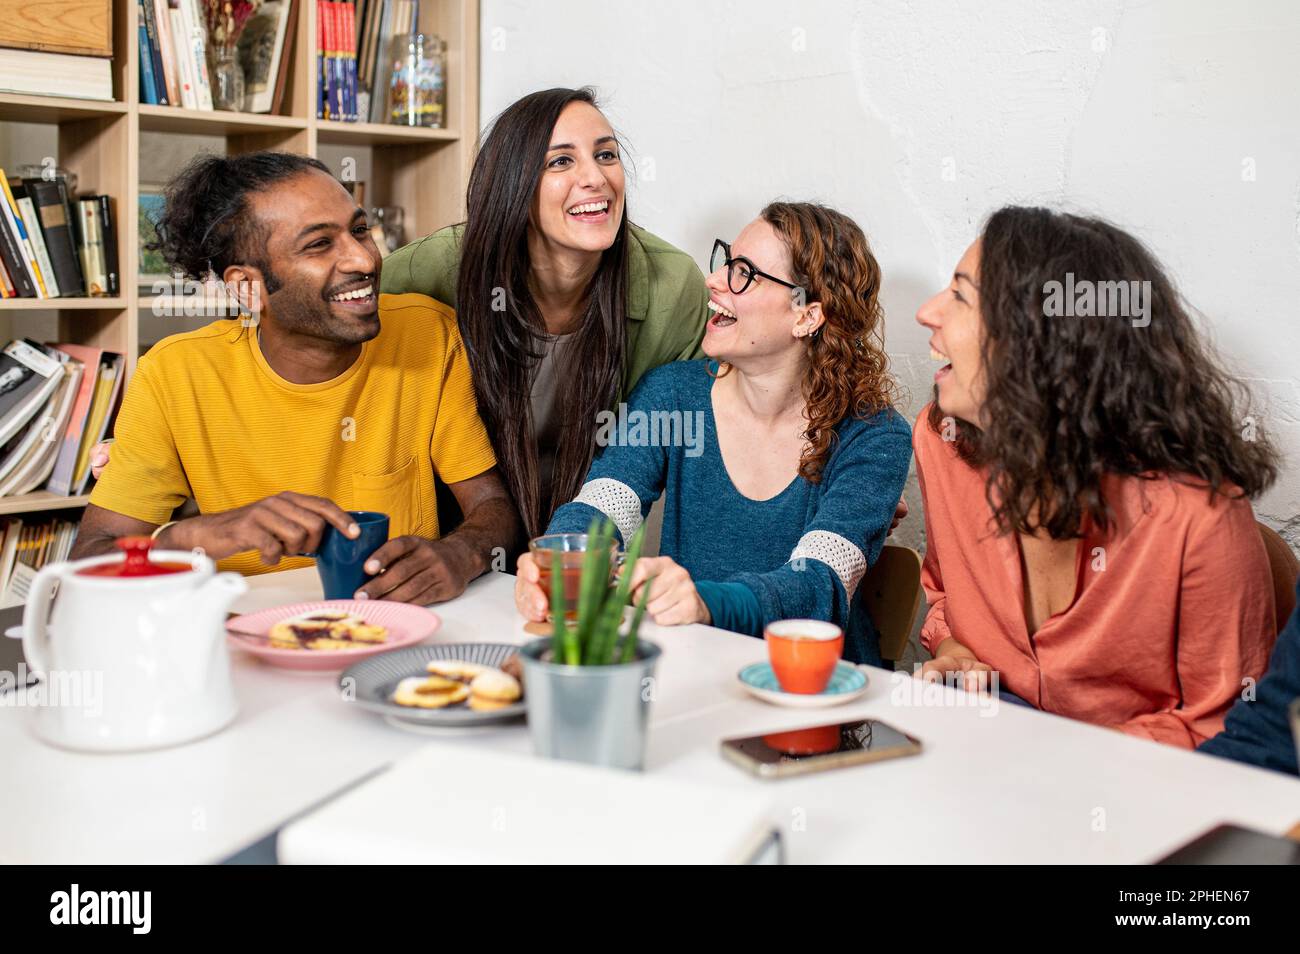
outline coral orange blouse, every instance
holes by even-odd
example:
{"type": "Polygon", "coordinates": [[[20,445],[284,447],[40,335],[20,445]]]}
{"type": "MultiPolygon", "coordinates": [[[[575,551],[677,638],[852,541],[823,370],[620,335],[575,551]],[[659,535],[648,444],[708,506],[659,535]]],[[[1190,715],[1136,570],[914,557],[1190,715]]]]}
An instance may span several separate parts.
{"type": "Polygon", "coordinates": [[[1222,730],[1226,711],[1263,673],[1277,632],[1268,558],[1248,500],[1230,499],[1167,478],[1118,477],[1103,482],[1103,492],[1116,517],[1108,535],[1085,529],[1077,559],[1078,580],[1073,604],[1047,619],[1031,638],[1025,622],[1021,555],[1015,534],[998,534],[985,493],[985,475],[960,459],[955,448],[927,424],[928,407],[918,417],[912,437],[923,500],[927,543],[922,579],[930,603],[920,639],[929,652],[951,636],[1000,673],[1001,686],[1041,709],[1189,749],[1222,730]]]}

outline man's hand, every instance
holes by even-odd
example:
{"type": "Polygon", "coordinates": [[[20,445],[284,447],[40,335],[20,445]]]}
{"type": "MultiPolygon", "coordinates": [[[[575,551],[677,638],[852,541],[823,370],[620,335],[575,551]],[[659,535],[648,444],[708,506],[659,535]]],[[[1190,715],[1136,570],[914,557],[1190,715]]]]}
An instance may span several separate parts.
{"type": "Polygon", "coordinates": [[[403,536],[388,541],[369,558],[364,567],[365,572],[376,576],[355,593],[356,599],[383,599],[422,605],[449,600],[463,593],[471,577],[475,575],[473,554],[460,542],[453,537],[436,540],[413,536],[403,536]]]}
{"type": "Polygon", "coordinates": [[[91,472],[95,480],[99,479],[103,471],[109,462],[113,439],[110,438],[97,444],[91,451],[90,460],[91,472]]]}
{"type": "Polygon", "coordinates": [[[276,566],[283,557],[316,552],[327,526],[332,526],[350,538],[358,537],[360,530],[349,514],[331,500],[290,492],[284,492],[247,505],[219,513],[200,516],[181,521],[168,528],[158,538],[159,549],[201,549],[212,559],[220,559],[249,550],[257,550],[266,566],[276,566]]]}

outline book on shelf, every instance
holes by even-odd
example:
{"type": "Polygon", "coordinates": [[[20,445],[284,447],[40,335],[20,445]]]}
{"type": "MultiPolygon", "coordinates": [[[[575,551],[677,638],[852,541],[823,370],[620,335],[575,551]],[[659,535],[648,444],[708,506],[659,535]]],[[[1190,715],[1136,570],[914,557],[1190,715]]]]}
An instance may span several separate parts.
{"type": "Polygon", "coordinates": [[[112,60],[108,57],[37,51],[24,49],[0,48],[0,91],[23,94],[109,101],[113,101],[112,60]]]}
{"type": "MultiPolygon", "coordinates": [[[[203,0],[137,0],[137,43],[140,55],[140,99],[144,104],[171,105],[206,111],[214,110],[207,52],[209,41],[203,0]]],[[[279,113],[282,108],[300,3],[316,0],[266,0],[249,20],[238,42],[237,58],[246,75],[244,112],[279,113]]],[[[332,14],[343,24],[347,12],[340,10],[332,14]]],[[[335,69],[345,72],[341,62],[335,69]]]]}
{"type": "Polygon", "coordinates": [[[196,109],[198,104],[195,86],[196,82],[190,47],[188,40],[189,34],[180,6],[181,0],[167,0],[171,39],[169,55],[176,68],[181,106],[188,109],[196,109]]]}
{"type": "Polygon", "coordinates": [[[140,102],[154,106],[160,102],[157,79],[155,75],[155,62],[153,52],[157,44],[157,34],[152,5],[146,0],[136,0],[137,14],[137,42],[139,53],[139,88],[140,102]]]}
{"type": "Polygon", "coordinates": [[[53,466],[62,431],[66,426],[71,411],[73,394],[82,374],[82,366],[61,352],[55,352],[62,359],[54,376],[58,382],[51,396],[27,425],[0,450],[0,497],[23,494],[35,489],[48,479],[53,466]]]}
{"type": "Polygon", "coordinates": [[[75,496],[84,493],[91,479],[90,454],[95,445],[102,441],[108,432],[118,405],[123,383],[125,358],[121,355],[105,352],[98,369],[98,374],[81,440],[78,447],[70,493],[75,496]]]}
{"type": "Polygon", "coordinates": [[[326,62],[328,54],[327,49],[327,27],[322,0],[315,0],[317,13],[316,24],[316,72],[317,76],[316,113],[318,119],[327,118],[328,113],[327,104],[329,100],[329,89],[330,85],[326,62]]]}
{"type": "Polygon", "coordinates": [[[359,43],[358,26],[365,14],[358,16],[357,5],[351,0],[317,0],[317,61],[318,83],[317,117],[331,121],[357,122],[369,117],[362,107],[360,80],[362,70],[359,60],[359,43]]]}
{"type": "Polygon", "coordinates": [[[16,435],[20,434],[49,400],[63,378],[62,370],[63,364],[53,351],[33,341],[15,338],[0,353],[0,446],[6,445],[16,435]]]}
{"type": "Polygon", "coordinates": [[[7,605],[24,604],[36,575],[46,565],[66,561],[75,543],[79,525],[76,520],[54,516],[14,518],[5,521],[0,547],[0,584],[3,588],[4,600],[7,605]]]}
{"type": "Polygon", "coordinates": [[[32,291],[30,297],[46,298],[51,297],[45,285],[21,211],[16,202],[4,170],[0,168],[0,210],[3,214],[3,226],[8,229],[17,249],[18,263],[11,267],[6,255],[6,266],[12,276],[15,270],[24,271],[29,281],[29,286],[32,291]]]}
{"type": "Polygon", "coordinates": [[[87,346],[71,344],[42,345],[28,339],[14,340],[0,352],[0,497],[27,494],[41,488],[60,497],[82,495],[91,479],[89,453],[108,433],[122,393],[125,360],[122,355],[87,346]]]}
{"type": "Polygon", "coordinates": [[[168,105],[180,105],[178,69],[172,52],[175,48],[171,25],[168,0],[144,0],[152,5],[157,37],[157,46],[154,59],[156,68],[162,69],[161,81],[168,105]]]}
{"type": "Polygon", "coordinates": [[[113,297],[121,293],[118,269],[118,257],[115,218],[113,214],[111,197],[104,195],[96,195],[92,197],[98,205],[97,211],[101,232],[103,255],[104,256],[107,294],[113,297]]]}
{"type": "Polygon", "coordinates": [[[99,438],[99,434],[89,439],[91,408],[99,386],[103,367],[107,364],[120,369],[123,356],[89,346],[63,343],[54,347],[81,365],[84,370],[77,386],[67,424],[62,433],[54,464],[45,487],[51,493],[67,496],[73,495],[74,480],[82,443],[88,440],[87,455],[99,438]]]}
{"type": "Polygon", "coordinates": [[[298,0],[267,0],[249,20],[238,42],[239,60],[245,71],[245,92],[244,111],[256,113],[279,113],[282,106],[288,69],[287,64],[291,55],[298,12],[298,0]]]}
{"type": "Polygon", "coordinates": [[[0,200],[0,206],[5,206],[0,211],[0,265],[4,269],[8,283],[12,286],[18,297],[37,298],[36,286],[27,265],[23,248],[19,242],[16,226],[10,223],[6,203],[0,200]]]}
{"type": "Polygon", "coordinates": [[[34,203],[25,185],[18,183],[10,186],[12,194],[25,225],[34,254],[38,272],[41,276],[48,297],[55,298],[60,297],[61,293],[39,222],[34,203]]]}
{"type": "Polygon", "coordinates": [[[182,43],[194,84],[195,108],[206,111],[214,110],[207,64],[207,35],[205,21],[198,0],[179,0],[182,25],[184,31],[182,43]]]}
{"type": "Polygon", "coordinates": [[[109,294],[109,279],[104,244],[105,224],[102,219],[102,210],[97,196],[83,196],[78,199],[78,217],[81,242],[81,262],[89,293],[93,296],[105,296],[109,294]]]}
{"type": "Polygon", "coordinates": [[[22,179],[23,184],[35,207],[36,226],[41,232],[61,296],[66,297],[85,295],[85,286],[79,262],[75,225],[67,216],[66,184],[61,177],[49,179],[22,179]]]}

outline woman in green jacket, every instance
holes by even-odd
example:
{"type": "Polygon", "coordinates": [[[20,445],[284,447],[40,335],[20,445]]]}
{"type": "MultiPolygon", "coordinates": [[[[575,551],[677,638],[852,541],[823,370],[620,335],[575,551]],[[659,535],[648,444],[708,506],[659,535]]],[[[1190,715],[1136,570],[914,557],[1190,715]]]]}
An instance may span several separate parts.
{"type": "Polygon", "coordinates": [[[380,287],[384,293],[420,292],[455,307],[468,354],[480,413],[493,441],[501,469],[530,537],[541,533],[557,506],[575,497],[594,456],[598,412],[615,408],[648,370],[669,362],[697,357],[708,314],[708,295],[701,272],[689,255],[630,223],[625,208],[625,176],[618,141],[589,89],[558,88],[533,93],[515,102],[496,119],[481,145],[469,179],[466,222],[446,228],[397,251],[384,262],[380,287]]]}

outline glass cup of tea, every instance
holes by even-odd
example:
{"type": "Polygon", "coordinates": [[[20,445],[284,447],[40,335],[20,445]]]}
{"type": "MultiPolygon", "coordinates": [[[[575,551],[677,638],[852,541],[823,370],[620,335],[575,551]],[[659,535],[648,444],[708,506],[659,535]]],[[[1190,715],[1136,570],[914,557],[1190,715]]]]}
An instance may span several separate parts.
{"type": "MultiPolygon", "coordinates": [[[[584,533],[559,533],[540,536],[530,541],[529,550],[537,564],[539,571],[539,582],[548,602],[547,621],[553,621],[553,615],[550,609],[552,575],[554,555],[560,553],[566,621],[576,621],[578,599],[583,566],[588,548],[588,535],[584,533]]],[[[621,556],[616,542],[610,542],[610,582],[621,562],[621,556]]]]}
{"type": "Polygon", "coordinates": [[[844,637],[840,626],[821,620],[805,619],[778,620],[769,624],[765,631],[770,663],[778,683],[784,692],[803,694],[820,694],[829,683],[843,651],[844,637]]]}

